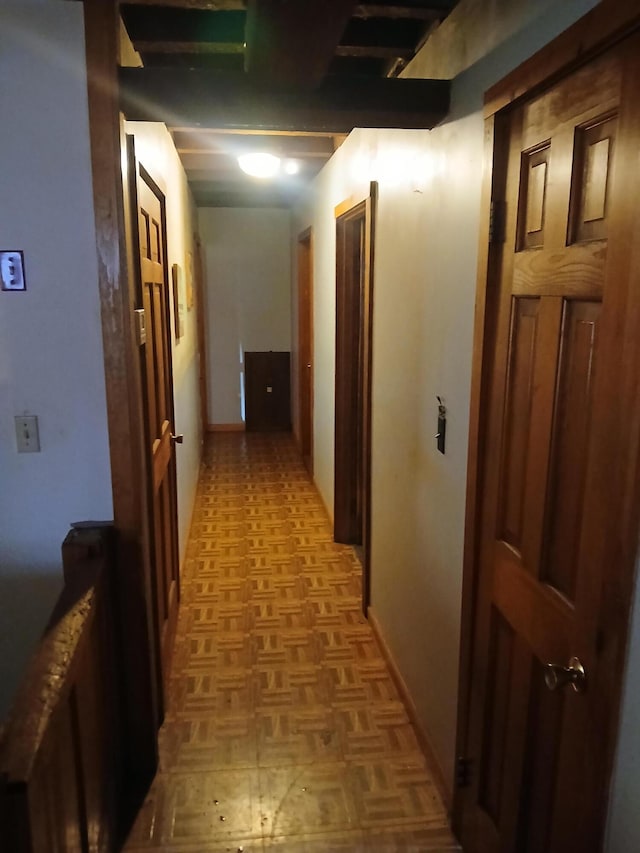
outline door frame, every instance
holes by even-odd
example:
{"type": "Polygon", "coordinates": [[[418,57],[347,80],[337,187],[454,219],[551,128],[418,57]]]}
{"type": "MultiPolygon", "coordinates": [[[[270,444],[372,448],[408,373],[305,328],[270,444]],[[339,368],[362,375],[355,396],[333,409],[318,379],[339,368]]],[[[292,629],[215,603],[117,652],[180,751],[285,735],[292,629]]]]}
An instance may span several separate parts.
{"type": "Polygon", "coordinates": [[[309,227],[298,234],[296,246],[297,254],[297,340],[298,344],[297,363],[296,405],[298,433],[297,437],[302,457],[309,474],[313,479],[314,457],[314,329],[313,228],[309,227]],[[305,435],[305,417],[308,421],[308,437],[305,435]],[[308,412],[304,412],[304,402],[308,400],[308,412]],[[304,454],[308,438],[309,455],[304,454]],[[303,393],[303,388],[308,384],[308,395],[303,393]],[[306,351],[308,358],[303,357],[306,351]]]}
{"type": "Polygon", "coordinates": [[[198,232],[193,234],[194,252],[193,262],[194,266],[193,273],[195,280],[196,308],[197,335],[198,341],[199,378],[201,430],[200,437],[202,445],[208,426],[208,357],[206,319],[206,280],[202,244],[198,232]]]}
{"type": "MultiPolygon", "coordinates": [[[[501,210],[497,193],[503,184],[510,113],[512,109],[594,59],[640,28],[640,10],[633,0],[603,0],[600,4],[490,89],[485,94],[484,161],[474,326],[466,498],[459,682],[456,743],[457,766],[452,818],[454,832],[461,832],[465,795],[464,776],[467,771],[468,734],[470,715],[474,619],[480,572],[480,525],[483,509],[483,452],[488,440],[487,427],[492,348],[485,344],[493,338],[502,252],[499,240],[501,210]]],[[[606,743],[608,782],[612,774],[626,659],[626,643],[632,596],[636,573],[637,535],[640,523],[640,476],[640,454],[636,453],[628,480],[620,485],[625,488],[625,519],[620,532],[624,541],[619,545],[616,582],[608,592],[611,607],[624,625],[611,679],[613,701],[615,708],[608,731],[603,733],[606,743]]],[[[640,342],[628,360],[629,364],[640,364],[640,342]]],[[[640,400],[636,400],[633,414],[640,419],[640,400]]]]}
{"type": "Polygon", "coordinates": [[[363,610],[366,615],[370,602],[371,490],[371,451],[373,332],[375,229],[378,192],[378,184],[373,180],[369,186],[369,193],[364,198],[347,200],[335,208],[336,230],[336,334],[335,357],[335,439],[334,462],[334,538],[339,542],[354,543],[354,519],[352,509],[354,490],[358,488],[357,478],[348,474],[354,430],[360,429],[362,438],[361,476],[363,573],[363,610]],[[343,259],[340,248],[340,225],[364,214],[364,260],[362,304],[354,289],[340,288],[343,259]],[[351,389],[359,384],[358,364],[349,358],[350,344],[348,318],[358,313],[362,358],[361,406],[352,399],[351,389]]]}
{"type": "Polygon", "coordinates": [[[146,488],[148,462],[146,456],[140,360],[134,329],[135,291],[135,262],[130,239],[130,164],[118,99],[118,68],[120,24],[118,0],[93,0],[84,4],[89,130],[95,218],[98,282],[104,354],[106,396],[116,551],[114,595],[119,633],[119,660],[122,690],[123,741],[121,745],[123,761],[122,796],[127,808],[125,821],[134,819],[156,771],[158,760],[157,731],[161,718],[152,612],[150,548],[148,523],[149,511],[146,488]]]}

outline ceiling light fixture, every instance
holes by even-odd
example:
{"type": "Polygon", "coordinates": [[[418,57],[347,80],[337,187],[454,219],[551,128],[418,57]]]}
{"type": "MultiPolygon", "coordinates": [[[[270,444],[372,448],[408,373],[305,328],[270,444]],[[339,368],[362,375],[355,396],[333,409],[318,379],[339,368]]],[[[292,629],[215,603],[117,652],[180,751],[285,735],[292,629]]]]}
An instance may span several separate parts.
{"type": "Polygon", "coordinates": [[[273,177],[279,171],[280,165],[280,158],[268,153],[259,153],[257,152],[240,155],[238,161],[240,168],[247,174],[253,177],[262,178],[266,178],[273,177]]]}
{"type": "Polygon", "coordinates": [[[298,174],[300,170],[300,166],[297,160],[287,160],[284,165],[284,170],[287,175],[293,175],[298,174]]]}

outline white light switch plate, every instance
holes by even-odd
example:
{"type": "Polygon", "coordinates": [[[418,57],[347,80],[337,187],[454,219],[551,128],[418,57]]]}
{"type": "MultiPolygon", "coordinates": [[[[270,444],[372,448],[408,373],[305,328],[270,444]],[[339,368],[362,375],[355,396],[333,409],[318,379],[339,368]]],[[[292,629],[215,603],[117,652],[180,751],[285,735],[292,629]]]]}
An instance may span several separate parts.
{"type": "Polygon", "coordinates": [[[1,289],[4,291],[22,291],[26,290],[26,284],[24,272],[24,260],[22,251],[16,250],[0,250],[0,277],[1,289]]]}
{"type": "Polygon", "coordinates": [[[29,453],[40,452],[40,448],[38,422],[37,416],[15,416],[15,423],[17,447],[19,453],[29,453]]]}

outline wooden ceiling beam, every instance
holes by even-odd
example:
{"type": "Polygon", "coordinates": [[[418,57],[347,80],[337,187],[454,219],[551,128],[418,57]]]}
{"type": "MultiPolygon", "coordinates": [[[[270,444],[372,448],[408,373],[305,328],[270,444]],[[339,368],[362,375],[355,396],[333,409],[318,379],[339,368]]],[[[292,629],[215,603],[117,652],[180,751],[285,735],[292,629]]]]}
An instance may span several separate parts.
{"type": "MultiPolygon", "coordinates": [[[[155,41],[137,40],[132,43],[136,51],[140,53],[169,54],[215,55],[224,54],[238,55],[244,53],[245,49],[243,43],[223,42],[171,41],[155,41]]],[[[335,49],[335,56],[346,57],[381,58],[386,59],[399,57],[408,59],[414,55],[413,49],[402,46],[352,45],[338,45],[335,49]]]]}
{"type": "Polygon", "coordinates": [[[318,137],[308,136],[300,137],[269,134],[253,135],[194,130],[186,132],[173,132],[173,140],[179,154],[200,154],[207,155],[213,153],[239,149],[248,149],[255,150],[261,146],[287,157],[306,158],[329,158],[335,150],[332,137],[318,137]]]}
{"type": "Polygon", "coordinates": [[[237,154],[229,151],[207,151],[188,149],[178,149],[179,154],[183,161],[198,162],[204,163],[209,162],[214,163],[219,158],[235,156],[240,153],[265,150],[284,159],[294,159],[304,162],[315,164],[329,160],[334,152],[325,152],[309,153],[286,149],[278,144],[267,145],[262,143],[258,145],[238,147],[237,154]]]}
{"type": "Polygon", "coordinates": [[[196,205],[202,207],[291,207],[297,201],[306,184],[305,180],[296,180],[297,176],[293,179],[285,181],[263,183],[248,179],[232,182],[215,182],[203,180],[190,180],[190,185],[196,205]]]}
{"type": "Polygon", "coordinates": [[[395,78],[328,77],[316,91],[298,92],[268,88],[263,81],[241,74],[234,74],[202,69],[148,68],[120,68],[121,107],[127,119],[161,121],[172,127],[248,128],[270,130],[348,133],[355,127],[431,128],[440,122],[449,111],[450,81],[395,78]]]}
{"type": "Polygon", "coordinates": [[[364,19],[377,18],[402,19],[430,21],[441,18],[444,13],[440,9],[428,7],[427,8],[402,5],[378,5],[365,3],[356,5],[352,17],[364,19]]]}
{"type": "Polygon", "coordinates": [[[247,10],[245,68],[247,72],[276,84],[299,89],[312,89],[318,86],[329,68],[335,49],[341,38],[355,6],[354,0],[249,0],[247,10]]]}
{"type": "Polygon", "coordinates": [[[414,51],[412,47],[361,45],[338,45],[335,51],[335,55],[341,57],[370,58],[388,59],[401,58],[408,59],[414,56],[414,51]]]}
{"type": "Polygon", "coordinates": [[[273,190],[260,192],[258,189],[222,191],[197,189],[193,191],[194,200],[197,207],[228,208],[290,208],[294,206],[298,193],[287,194],[273,190]]]}
{"type": "Polygon", "coordinates": [[[214,54],[244,54],[244,44],[235,42],[217,42],[177,41],[153,41],[137,40],[133,42],[135,50],[141,54],[150,53],[173,54],[195,54],[199,55],[214,54]]]}
{"type": "Polygon", "coordinates": [[[222,134],[238,134],[243,136],[258,135],[273,135],[285,137],[339,139],[339,145],[343,142],[345,137],[344,134],[337,134],[332,131],[277,130],[272,130],[264,128],[258,129],[249,128],[217,127],[202,127],[169,125],[169,129],[173,134],[180,133],[193,133],[204,136],[209,135],[212,137],[222,134]]]}
{"type": "MultiPolygon", "coordinates": [[[[261,147],[257,149],[240,149],[236,152],[226,152],[190,153],[180,152],[180,157],[186,172],[199,171],[206,172],[207,174],[218,173],[239,172],[237,159],[241,154],[256,150],[260,151],[265,150],[261,147]]],[[[283,161],[295,160],[301,170],[308,172],[317,172],[329,160],[331,155],[326,155],[319,157],[292,156],[275,148],[267,148],[267,152],[279,157],[283,161]]]]}
{"type": "MultiPolygon", "coordinates": [[[[231,164],[226,172],[213,173],[208,169],[201,170],[185,168],[185,173],[190,186],[199,183],[205,183],[216,185],[219,190],[233,191],[242,187],[255,183],[255,179],[250,177],[243,173],[236,161],[235,164],[231,164]]],[[[324,164],[314,164],[313,168],[307,168],[305,164],[299,164],[299,170],[294,176],[280,175],[273,181],[279,185],[292,183],[299,190],[302,186],[307,185],[315,178],[324,164]]]]}
{"type": "Polygon", "coordinates": [[[247,6],[247,0],[123,0],[122,5],[149,6],[155,6],[172,7],[178,9],[216,11],[245,11],[247,6]]]}

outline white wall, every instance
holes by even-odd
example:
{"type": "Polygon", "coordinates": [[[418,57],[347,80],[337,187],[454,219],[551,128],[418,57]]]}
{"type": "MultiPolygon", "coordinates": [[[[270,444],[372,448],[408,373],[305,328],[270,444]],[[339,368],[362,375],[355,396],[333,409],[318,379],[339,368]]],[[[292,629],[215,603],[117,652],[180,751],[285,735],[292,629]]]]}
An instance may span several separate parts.
{"type": "Polygon", "coordinates": [[[605,846],[607,853],[626,853],[640,849],[640,820],[638,814],[638,805],[640,798],[640,597],[636,588],[628,650],[627,673],[622,705],[618,746],[612,784],[607,842],[605,846]]]}
{"type": "MultiPolygon", "coordinates": [[[[427,131],[357,131],[353,132],[314,184],[314,208],[298,217],[296,230],[313,224],[315,245],[315,367],[314,476],[327,506],[333,507],[333,440],[335,347],[335,205],[352,196],[357,199],[367,193],[369,177],[379,181],[374,290],[372,453],[372,608],[409,688],[447,775],[451,774],[456,707],[456,689],[464,509],[464,498],[475,259],[450,245],[438,260],[442,205],[456,203],[460,232],[472,227],[479,187],[474,188],[473,160],[449,161],[427,131]],[[443,397],[449,410],[446,457],[435,448],[437,409],[436,393],[443,397]],[[448,263],[451,277],[441,286],[442,267],[448,263]]],[[[462,135],[475,129],[468,119],[458,131],[462,135]]],[[[456,136],[449,133],[448,142],[453,146],[456,136]]]]}
{"type": "Polygon", "coordinates": [[[111,490],[88,128],[82,4],[63,2],[0,2],[0,79],[6,82],[0,88],[0,248],[25,250],[27,293],[0,292],[0,719],[5,713],[24,664],[41,631],[61,586],[60,546],[72,521],[112,518],[111,490]],[[39,416],[41,453],[29,455],[17,454],[13,416],[26,413],[39,416]]]}
{"type": "Polygon", "coordinates": [[[207,316],[207,367],[209,424],[242,424],[241,389],[242,354],[247,351],[289,351],[291,346],[291,290],[290,213],[281,209],[247,209],[201,208],[199,212],[200,233],[205,261],[207,316]]]}
{"type": "Polygon", "coordinates": [[[181,565],[184,559],[195,498],[200,463],[202,435],[200,420],[199,371],[195,294],[192,310],[186,306],[186,276],[190,263],[195,283],[195,255],[193,242],[196,225],[195,210],[184,170],[170,135],[164,124],[148,122],[125,122],[126,133],[134,135],[136,156],[164,193],[166,200],[167,228],[167,248],[169,272],[174,263],[180,266],[180,287],[184,335],[175,340],[175,308],[171,292],[175,423],[176,432],[184,434],[184,443],[176,446],[178,489],[178,521],[181,565]]]}
{"type": "Polygon", "coordinates": [[[483,145],[483,91],[594,5],[595,0],[558,4],[548,0],[463,0],[406,73],[420,76],[455,75],[450,118],[434,131],[354,131],[317,178],[306,208],[297,211],[293,233],[314,226],[315,416],[314,466],[316,481],[328,507],[333,505],[333,465],[335,293],[335,228],[333,207],[345,198],[363,196],[369,179],[379,180],[374,287],[372,469],[372,607],[395,660],[410,691],[448,786],[452,785],[455,738],[470,379],[483,145]],[[438,394],[448,409],[446,456],[437,453],[435,440],[438,394]]]}

